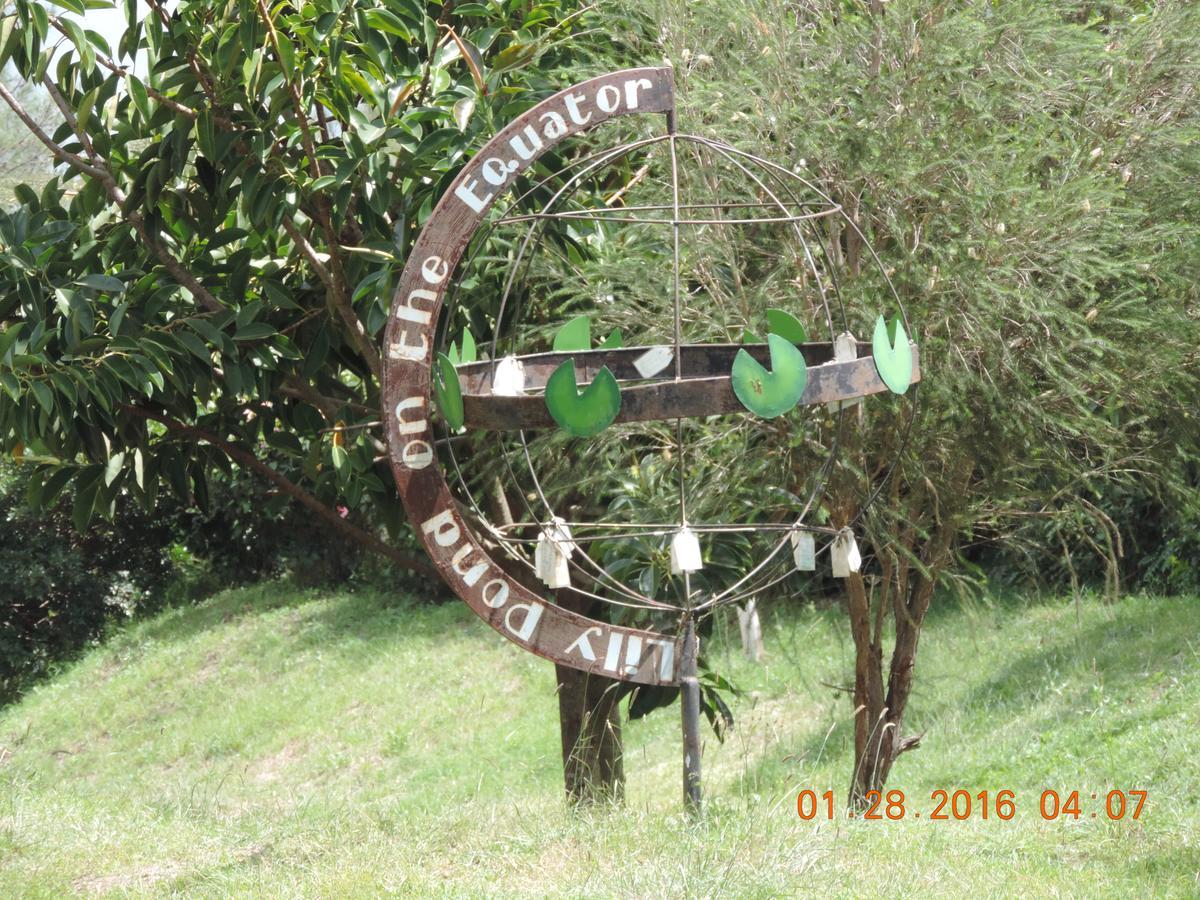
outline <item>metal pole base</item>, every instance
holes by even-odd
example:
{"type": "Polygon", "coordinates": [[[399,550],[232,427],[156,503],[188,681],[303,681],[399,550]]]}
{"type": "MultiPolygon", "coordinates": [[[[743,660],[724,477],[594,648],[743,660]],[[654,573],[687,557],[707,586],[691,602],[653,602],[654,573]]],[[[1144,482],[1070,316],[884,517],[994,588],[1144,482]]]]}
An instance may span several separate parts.
{"type": "Polygon", "coordinates": [[[701,778],[700,701],[700,693],[697,671],[698,642],[693,618],[690,614],[685,618],[680,666],[681,711],[684,759],[683,764],[683,798],[685,810],[698,818],[702,812],[701,778]]]}

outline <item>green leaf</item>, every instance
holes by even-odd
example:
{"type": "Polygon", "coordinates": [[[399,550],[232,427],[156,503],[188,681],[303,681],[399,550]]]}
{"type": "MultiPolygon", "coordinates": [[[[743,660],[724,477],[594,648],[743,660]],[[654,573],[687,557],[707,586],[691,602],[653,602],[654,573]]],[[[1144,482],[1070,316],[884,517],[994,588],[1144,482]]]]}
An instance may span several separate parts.
{"type": "MultiPolygon", "coordinates": [[[[84,72],[91,73],[95,65],[95,51],[84,33],[83,29],[74,21],[68,18],[62,18],[61,24],[78,51],[84,72]]],[[[41,10],[40,6],[34,5],[35,12],[41,10]]]]}
{"type": "Polygon", "coordinates": [[[493,59],[493,72],[500,72],[519,68],[531,61],[537,52],[537,44],[531,43],[513,43],[497,54],[493,59]]]}
{"type": "Polygon", "coordinates": [[[77,531],[85,531],[94,514],[98,496],[103,480],[103,468],[98,465],[86,467],[76,480],[75,496],[73,506],[73,522],[77,531]]]}
{"type": "Polygon", "coordinates": [[[147,123],[151,116],[151,109],[148,94],[144,85],[138,78],[131,74],[127,78],[129,94],[133,102],[134,106],[147,123]]]}
{"type": "Polygon", "coordinates": [[[621,399],[620,389],[616,378],[606,366],[599,371],[593,381],[580,393],[577,388],[574,361],[568,358],[553,372],[547,382],[545,393],[546,406],[554,420],[568,433],[577,437],[590,437],[604,430],[614,421],[620,411],[621,399]]]}
{"type": "Polygon", "coordinates": [[[201,361],[206,364],[211,364],[211,351],[204,341],[200,339],[197,335],[187,331],[180,330],[175,333],[175,337],[195,356],[201,361]]]}
{"type": "Polygon", "coordinates": [[[294,47],[290,40],[283,33],[277,33],[276,38],[278,42],[279,58],[283,71],[289,75],[294,72],[295,66],[295,52],[294,47]]]}
{"type": "Polygon", "coordinates": [[[465,417],[461,388],[454,364],[445,354],[438,353],[434,374],[434,392],[438,407],[451,430],[456,431],[464,427],[465,417]]]}
{"type": "Polygon", "coordinates": [[[807,372],[803,354],[788,340],[775,334],[768,334],[768,343],[772,371],[768,371],[743,349],[739,349],[732,366],[731,383],[735,394],[746,409],[764,418],[774,418],[794,408],[801,398],[807,383],[807,372]]]}
{"type": "Polygon", "coordinates": [[[453,107],[452,114],[455,122],[460,131],[465,131],[467,125],[475,107],[475,99],[471,97],[468,97],[457,100],[453,107]]]}
{"type": "Polygon", "coordinates": [[[599,345],[599,349],[619,349],[623,347],[623,337],[620,329],[614,329],[604,341],[599,345]]]}
{"type": "Polygon", "coordinates": [[[876,369],[882,381],[893,393],[904,394],[911,383],[913,364],[911,347],[900,317],[896,316],[888,326],[882,314],[877,318],[872,341],[872,351],[876,369]]]}
{"type": "Polygon", "coordinates": [[[341,446],[335,444],[332,448],[332,460],[335,471],[341,475],[345,470],[348,459],[347,451],[341,446]]]}
{"type": "Polygon", "coordinates": [[[9,15],[0,20],[0,67],[6,65],[15,49],[17,33],[14,28],[17,21],[17,15],[9,15]]]}
{"type": "Polygon", "coordinates": [[[371,9],[366,12],[365,18],[368,24],[377,29],[400,37],[407,42],[411,42],[413,37],[412,32],[400,18],[390,11],[383,9],[371,9]]]}
{"type": "Polygon", "coordinates": [[[92,288],[109,293],[122,293],[125,289],[125,284],[121,280],[111,276],[102,274],[88,274],[77,280],[75,284],[92,288]]]}
{"type": "Polygon", "coordinates": [[[476,343],[469,329],[464,329],[462,336],[462,340],[461,363],[472,363],[477,361],[478,355],[476,343]]]}
{"type": "Polygon", "coordinates": [[[84,3],[79,0],[45,0],[51,4],[66,9],[81,15],[86,15],[86,10],[84,3]]]}
{"type": "Polygon", "coordinates": [[[33,381],[31,384],[32,391],[39,405],[48,413],[53,413],[54,409],[54,394],[50,387],[44,382],[40,381],[33,381]]]}
{"type": "Polygon", "coordinates": [[[125,452],[118,452],[110,457],[105,467],[104,474],[104,482],[106,487],[110,487],[119,476],[125,459],[125,452]]]}
{"type": "Polygon", "coordinates": [[[586,351],[591,349],[590,328],[590,321],[588,315],[580,315],[570,321],[560,329],[553,341],[553,351],[558,352],[586,351]]]}
{"type": "Polygon", "coordinates": [[[64,488],[78,470],[71,466],[64,466],[55,469],[49,476],[45,477],[38,492],[37,502],[34,507],[39,510],[51,509],[64,488]]]}
{"type": "Polygon", "coordinates": [[[219,349],[223,348],[226,338],[224,333],[215,327],[205,319],[201,318],[190,318],[186,320],[187,325],[195,331],[211,345],[215,348],[219,349]]]}
{"type": "Polygon", "coordinates": [[[243,328],[254,321],[265,306],[264,302],[260,300],[255,300],[247,303],[238,310],[235,322],[235,331],[243,328]]]}
{"type": "Polygon", "coordinates": [[[275,328],[269,324],[264,322],[252,322],[242,327],[238,328],[234,335],[234,341],[246,341],[263,339],[276,334],[275,328]]]}
{"type": "Polygon", "coordinates": [[[795,344],[804,344],[807,340],[806,330],[800,321],[790,313],[784,310],[776,308],[767,309],[766,314],[769,332],[776,334],[795,344]]]}

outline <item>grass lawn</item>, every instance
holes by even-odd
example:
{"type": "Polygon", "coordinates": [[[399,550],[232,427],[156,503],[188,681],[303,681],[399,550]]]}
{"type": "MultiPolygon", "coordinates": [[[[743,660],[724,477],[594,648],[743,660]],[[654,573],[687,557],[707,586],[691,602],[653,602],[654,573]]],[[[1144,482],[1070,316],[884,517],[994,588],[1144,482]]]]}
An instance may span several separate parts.
{"type": "Polygon", "coordinates": [[[432,608],[381,595],[299,591],[282,583],[222,593],[205,603],[128,627],[0,715],[0,895],[54,897],[90,893],[289,896],[463,895],[672,896],[685,895],[1198,896],[1200,887],[1200,601],[1131,596],[1114,606],[1009,600],[963,608],[948,601],[932,613],[921,648],[909,729],[926,732],[923,747],[900,758],[888,787],[906,792],[910,814],[904,821],[847,821],[840,810],[850,766],[851,708],[847,697],[822,684],[845,683],[852,667],[844,620],[837,610],[796,609],[767,616],[765,665],[752,666],[718,635],[717,654],[746,693],[736,706],[739,726],[723,746],[709,738],[704,757],[707,818],[696,826],[681,815],[677,708],[626,728],[627,806],[574,814],[563,804],[552,668],[499,638],[458,603],[432,608]],[[1014,790],[1018,809],[1013,820],[930,821],[932,790],[1014,790]],[[836,821],[799,821],[794,799],[801,788],[837,791],[836,821]],[[1112,787],[1149,791],[1140,820],[1107,821],[1102,800],[1112,787]],[[1043,788],[1081,792],[1082,816],[1044,822],[1037,809],[1043,788]]]}

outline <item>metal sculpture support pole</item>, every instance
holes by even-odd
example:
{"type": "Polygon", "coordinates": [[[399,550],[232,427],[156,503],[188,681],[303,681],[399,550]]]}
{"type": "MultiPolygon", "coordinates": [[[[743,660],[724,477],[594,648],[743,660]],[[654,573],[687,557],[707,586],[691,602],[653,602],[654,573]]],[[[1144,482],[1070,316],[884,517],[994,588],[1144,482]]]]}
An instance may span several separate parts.
{"type": "Polygon", "coordinates": [[[683,796],[685,808],[693,815],[698,817],[701,812],[701,751],[700,728],[700,693],[697,672],[698,640],[696,635],[694,619],[690,612],[685,617],[680,667],[681,712],[684,756],[683,765],[683,796]]]}

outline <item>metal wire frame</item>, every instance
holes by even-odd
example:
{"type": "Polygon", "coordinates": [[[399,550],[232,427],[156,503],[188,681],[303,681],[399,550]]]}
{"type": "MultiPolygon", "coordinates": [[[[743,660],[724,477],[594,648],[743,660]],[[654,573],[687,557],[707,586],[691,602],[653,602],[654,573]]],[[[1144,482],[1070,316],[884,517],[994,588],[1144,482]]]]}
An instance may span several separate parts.
{"type": "MultiPolygon", "coordinates": [[[[673,282],[672,286],[674,314],[674,356],[677,382],[681,377],[681,353],[682,339],[680,313],[679,268],[679,224],[673,224],[673,282]]],[[[687,525],[686,500],[686,487],[683,481],[686,459],[686,448],[683,438],[682,420],[676,419],[676,448],[679,461],[680,483],[680,527],[687,525]]],[[[832,340],[834,333],[827,295],[802,231],[794,222],[792,226],[805,251],[806,258],[817,282],[832,340]]],[[[671,152],[671,163],[673,202],[673,211],[678,206],[678,173],[675,148],[677,140],[701,142],[695,136],[671,134],[664,137],[669,141],[668,146],[671,152]]],[[[797,521],[802,522],[823,486],[837,453],[837,443],[835,443],[818,479],[813,484],[809,496],[797,521]]],[[[520,437],[525,453],[527,465],[539,499],[552,517],[555,513],[544,493],[530,457],[526,437],[522,430],[520,437]]],[[[683,608],[691,608],[690,573],[683,572],[683,608]]],[[[774,558],[786,542],[786,537],[772,551],[765,560],[750,573],[751,578],[774,558]]],[[[750,174],[754,181],[768,194],[775,205],[786,211],[786,205],[756,177],[750,174]]],[[[524,255],[535,233],[531,231],[527,234],[518,257],[518,261],[524,255]]],[[[721,144],[722,152],[744,155],[748,160],[754,158],[721,144]]],[[[552,209],[562,193],[561,191],[549,200],[547,207],[552,209]]],[[[539,226],[545,221],[553,218],[558,214],[547,214],[539,218],[539,226]]],[[[503,308],[513,281],[510,277],[502,307],[503,308]]],[[[845,307],[839,303],[843,321],[845,329],[845,307]]],[[[735,161],[738,168],[750,175],[745,167],[735,161]]],[[[606,580],[612,580],[608,573],[601,569],[606,580]]],[[[520,269],[515,264],[512,270],[513,276],[520,269]]],[[[840,207],[833,205],[831,211],[839,211],[840,207]]],[[[641,595],[646,602],[651,599],[641,595]]],[[[746,577],[737,583],[745,583],[746,577]]],[[[583,558],[591,563],[590,557],[583,558]]],[[[628,589],[622,582],[621,588],[628,589]]],[[[530,510],[535,519],[537,515],[530,510]]],[[[498,343],[494,339],[493,347],[498,343]]]]}
{"type": "MultiPolygon", "coordinates": [[[[656,137],[631,142],[584,158],[544,178],[514,199],[509,208],[517,206],[535,192],[573,168],[582,166],[581,170],[565,183],[552,197],[550,203],[554,203],[570,189],[572,194],[586,175],[639,148],[659,142],[663,138],[656,137]]],[[[623,600],[604,596],[579,588],[573,588],[579,593],[594,600],[636,608],[675,610],[674,606],[634,591],[610,575],[600,566],[584,554],[593,571],[586,574],[588,578],[607,585],[629,599],[623,600]]],[[[494,537],[503,544],[510,556],[532,570],[532,564],[521,554],[516,552],[504,535],[497,533],[470,492],[452,448],[448,445],[460,489],[466,495],[478,521],[487,524],[494,537]]],[[[521,262],[529,245],[531,234],[527,234],[517,259],[510,267],[490,349],[493,368],[498,362],[499,325],[504,319],[504,312],[521,262]]],[[[554,514],[536,477],[523,431],[520,436],[528,470],[534,481],[539,498],[553,518],[554,514]]],[[[520,499],[528,514],[537,524],[539,533],[548,526],[527,502],[524,492],[519,492],[520,499]]],[[[520,481],[506,452],[501,457],[510,479],[516,484],[520,481]]],[[[447,299],[446,321],[450,319],[457,304],[457,291],[447,299]]],[[[494,219],[488,224],[476,246],[483,247],[496,224],[494,219]]],[[[539,231],[544,223],[542,219],[530,231],[539,231]]],[[[463,265],[469,265],[474,256],[473,252],[463,265]]],[[[579,569],[578,563],[572,563],[573,568],[579,569]]]]}
{"type": "MultiPolygon", "coordinates": [[[[546,209],[573,195],[587,175],[634,151],[668,141],[671,154],[673,202],[671,206],[620,207],[613,210],[581,209],[502,216],[491,221],[475,252],[485,244],[492,227],[532,222],[509,273],[497,320],[502,323],[517,273],[528,268],[532,257],[526,255],[533,238],[550,219],[671,224],[673,233],[673,305],[675,309],[675,378],[679,380],[682,337],[679,285],[679,229],[686,225],[790,224],[795,232],[821,296],[832,338],[834,328],[825,287],[800,223],[842,213],[842,207],[796,173],[718,141],[674,133],[636,141],[581,159],[539,181],[507,206],[512,210],[550,182],[577,167],[583,167],[553,195],[546,209]],[[773,203],[680,203],[676,141],[691,142],[694,154],[698,144],[720,154],[759,186],[773,203]],[[787,204],[740,161],[739,157],[763,167],[780,193],[787,194],[793,208],[817,208],[817,212],[789,213],[787,204]],[[779,208],[784,215],[749,218],[724,218],[718,214],[728,209],[779,208]],[[798,182],[821,197],[824,203],[799,201],[789,182],[798,182]],[[718,217],[684,219],[680,214],[683,209],[717,209],[718,217]],[[670,208],[672,218],[642,218],[618,213],[665,211],[670,208]]],[[[831,451],[796,523],[689,524],[694,531],[726,533],[738,532],[801,531],[834,535],[835,529],[806,526],[801,523],[824,484],[836,457],[845,418],[845,410],[839,410],[838,425],[831,451]]],[[[491,523],[473,496],[450,442],[446,441],[460,487],[479,520],[515,559],[530,563],[510,545],[535,543],[537,538],[521,538],[505,533],[511,530],[546,526],[521,493],[521,500],[534,521],[499,527],[491,523]]],[[[687,524],[684,445],[681,419],[676,421],[676,443],[679,454],[680,490],[680,523],[656,525],[632,524],[624,529],[617,523],[568,523],[573,528],[593,527],[623,532],[622,537],[662,537],[676,532],[681,524],[687,524]]],[[[749,597],[786,578],[792,571],[747,590],[738,590],[765,569],[788,542],[786,533],[767,557],[733,585],[693,608],[697,612],[749,597]]],[[[608,581],[633,602],[572,588],[598,601],[651,609],[681,609],[631,590],[583,553],[596,572],[590,574],[573,562],[574,569],[599,581],[608,581]]],[[[845,331],[846,315],[836,273],[822,241],[816,241],[830,280],[845,331]]],[[[529,473],[542,506],[553,516],[553,511],[533,467],[524,431],[519,434],[529,473]]],[[[842,217],[863,240],[884,277],[907,327],[909,322],[890,279],[857,225],[843,213],[842,217]]],[[[858,522],[878,495],[895,466],[895,459],[854,520],[858,522]]],[[[614,535],[581,535],[572,537],[577,543],[614,539],[614,535]]],[[[490,346],[493,365],[497,362],[501,328],[497,327],[490,346]]],[[[915,416],[915,403],[904,431],[901,448],[906,444],[915,416]]],[[[500,454],[512,480],[519,482],[507,453],[500,454]]],[[[683,608],[690,607],[691,590],[685,573],[683,608]]],[[[454,306],[448,304],[446,322],[453,315],[454,306]]]]}
{"type": "MultiPolygon", "coordinates": [[[[527,442],[523,440],[523,446],[526,452],[526,461],[532,477],[534,478],[535,483],[539,496],[543,504],[553,516],[553,511],[548,502],[537,478],[532,466],[532,462],[528,455],[528,446],[527,442]]],[[[511,286],[515,278],[515,274],[521,267],[518,265],[514,265],[512,269],[508,284],[506,287],[509,292],[511,290],[511,286]]],[[[602,155],[597,164],[600,165],[610,161],[614,157],[619,155],[619,151],[612,154],[608,154],[602,155]]],[[[569,182],[564,188],[559,191],[551,201],[551,208],[554,202],[556,202],[566,189],[572,186],[569,182]]],[[[526,238],[526,240],[522,246],[522,256],[529,245],[533,235],[529,234],[526,238]]],[[[808,257],[810,265],[810,269],[813,269],[815,275],[819,280],[819,273],[816,269],[815,265],[812,264],[811,253],[808,253],[808,257]]],[[[498,336],[493,338],[493,356],[494,358],[499,355],[495,352],[498,342],[498,336]]],[[[478,507],[478,504],[473,503],[477,513],[486,523],[486,516],[483,516],[478,507]]],[[[685,580],[685,605],[686,603],[686,598],[690,596],[690,591],[686,584],[686,578],[685,580]]],[[[541,524],[543,524],[538,516],[530,508],[529,511],[534,518],[541,524]]],[[[681,456],[684,451],[681,435],[678,443],[681,454],[681,456]]],[[[781,207],[786,208],[772,193],[772,199],[781,207]]],[[[643,598],[638,599],[643,599],[652,603],[656,606],[659,606],[659,603],[655,603],[651,598],[643,598]]],[[[819,484],[814,486],[813,497],[821,486],[819,484]]],[[[555,215],[547,214],[545,215],[538,218],[553,218],[555,215]]],[[[582,175],[586,173],[587,169],[574,180],[576,181],[581,180],[582,175]]],[[[803,242],[803,234],[797,229],[798,235],[803,242]]],[[[510,464],[509,466],[510,474],[515,478],[515,472],[512,472],[510,464]]],[[[607,577],[607,573],[600,570],[602,576],[607,577]]],[[[677,175],[673,178],[673,182],[677,183],[677,175]]],[[[822,286],[821,292],[824,301],[824,291],[822,286]]],[[[828,320],[828,311],[827,300],[826,302],[827,318],[828,320]]],[[[761,180],[757,182],[763,187],[761,180]]],[[[766,204],[760,204],[760,206],[766,206],[766,204]]],[[[461,478],[461,470],[458,471],[461,478]]],[[[807,251],[807,245],[804,241],[806,249],[807,251]]],[[[811,498],[808,505],[811,505],[811,498]]],[[[680,511],[685,513],[685,509],[680,511]]],[[[739,526],[739,530],[747,530],[740,528],[739,526]]],[[[596,599],[606,599],[608,598],[598,598],[596,599]]],[[[672,139],[672,147],[674,143],[672,139]]],[[[678,361],[678,353],[676,357],[678,361]]],[[[521,438],[525,438],[523,434],[521,438]]]]}

